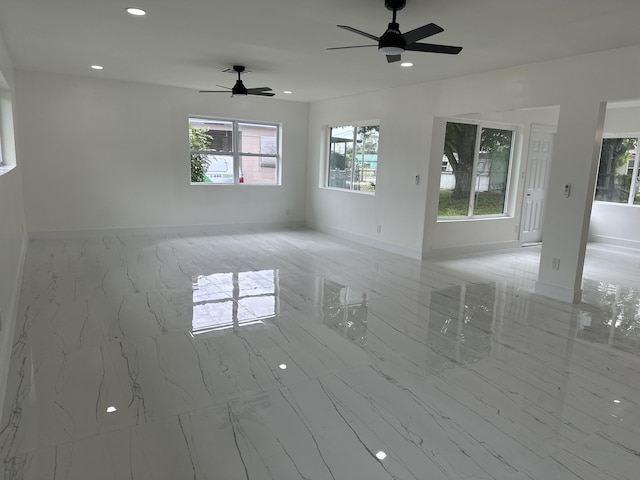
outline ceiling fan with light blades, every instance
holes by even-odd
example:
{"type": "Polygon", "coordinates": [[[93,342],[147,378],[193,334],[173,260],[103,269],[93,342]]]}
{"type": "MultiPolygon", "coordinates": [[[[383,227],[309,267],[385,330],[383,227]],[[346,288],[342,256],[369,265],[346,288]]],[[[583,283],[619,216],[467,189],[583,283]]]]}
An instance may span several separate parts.
{"type": "Polygon", "coordinates": [[[220,85],[216,85],[227,90],[200,90],[200,93],[231,93],[231,97],[252,95],[261,96],[266,96],[270,97],[275,95],[275,94],[270,87],[246,88],[240,77],[242,73],[250,72],[240,65],[235,65],[231,68],[228,68],[222,71],[228,73],[237,73],[237,79],[235,85],[231,88],[220,85]]]}
{"type": "Polygon", "coordinates": [[[441,27],[433,23],[428,24],[417,28],[403,34],[400,32],[399,25],[396,21],[396,14],[398,10],[402,10],[406,4],[406,0],[385,0],[385,7],[393,12],[392,22],[388,24],[388,27],[381,37],[370,34],[346,25],[338,25],[338,27],[366,37],[370,39],[378,42],[377,45],[362,45],[326,48],[329,50],[333,50],[377,46],[379,51],[385,55],[388,63],[397,62],[401,60],[401,54],[407,51],[413,51],[457,55],[462,49],[462,47],[434,44],[416,43],[421,40],[444,31],[441,27]]]}

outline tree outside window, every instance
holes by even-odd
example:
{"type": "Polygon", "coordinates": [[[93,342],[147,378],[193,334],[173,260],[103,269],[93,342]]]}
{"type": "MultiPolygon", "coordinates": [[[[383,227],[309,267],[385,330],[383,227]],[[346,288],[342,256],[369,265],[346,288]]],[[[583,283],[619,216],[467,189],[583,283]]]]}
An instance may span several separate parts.
{"type": "Polygon", "coordinates": [[[191,184],[227,184],[280,185],[280,125],[201,117],[190,117],[189,122],[189,133],[191,184]]]}
{"type": "Polygon", "coordinates": [[[514,129],[496,128],[488,126],[455,122],[447,122],[446,128],[438,210],[438,217],[465,217],[485,215],[503,215],[506,211],[507,192],[514,137],[514,129]]]}
{"type": "Polygon", "coordinates": [[[603,138],[594,200],[598,201],[636,205],[640,205],[640,183],[637,158],[638,142],[638,137],[618,137],[614,138],[603,138]]]}

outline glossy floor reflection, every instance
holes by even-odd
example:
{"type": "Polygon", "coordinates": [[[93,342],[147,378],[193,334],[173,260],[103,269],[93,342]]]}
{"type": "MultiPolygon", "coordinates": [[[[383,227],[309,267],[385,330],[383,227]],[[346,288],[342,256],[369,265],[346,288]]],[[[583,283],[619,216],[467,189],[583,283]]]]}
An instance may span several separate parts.
{"type": "Polygon", "coordinates": [[[535,480],[637,479],[640,444],[640,252],[596,245],[588,247],[582,304],[569,305],[533,295],[540,247],[420,262],[342,241],[310,230],[204,236],[147,236],[38,241],[29,244],[7,394],[0,433],[4,480],[117,479],[378,479],[535,480]]]}

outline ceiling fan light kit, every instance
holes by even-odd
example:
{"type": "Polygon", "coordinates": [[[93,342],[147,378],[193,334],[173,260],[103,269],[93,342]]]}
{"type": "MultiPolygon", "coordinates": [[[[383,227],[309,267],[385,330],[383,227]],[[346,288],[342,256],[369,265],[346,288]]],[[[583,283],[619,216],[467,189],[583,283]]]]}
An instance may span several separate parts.
{"type": "MultiPolygon", "coordinates": [[[[396,21],[396,13],[404,8],[406,4],[406,0],[385,0],[385,7],[393,12],[392,20],[388,25],[387,29],[382,36],[378,37],[346,25],[337,25],[339,27],[378,42],[378,51],[385,55],[388,63],[397,62],[401,60],[401,54],[408,50],[413,51],[457,55],[463,48],[447,45],[442,45],[418,43],[419,41],[443,31],[441,27],[433,23],[431,23],[402,34],[400,30],[399,25],[396,21]]],[[[376,46],[374,45],[355,45],[357,46],[335,47],[329,48],[326,50],[333,50],[376,46]]]]}

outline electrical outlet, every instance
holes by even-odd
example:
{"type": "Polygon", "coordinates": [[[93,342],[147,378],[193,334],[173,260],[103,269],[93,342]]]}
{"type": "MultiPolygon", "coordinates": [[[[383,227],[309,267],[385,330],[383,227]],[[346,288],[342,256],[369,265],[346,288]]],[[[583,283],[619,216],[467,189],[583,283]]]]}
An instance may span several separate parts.
{"type": "Polygon", "coordinates": [[[555,270],[559,270],[560,260],[559,258],[553,258],[552,261],[552,269],[555,270]]]}

